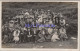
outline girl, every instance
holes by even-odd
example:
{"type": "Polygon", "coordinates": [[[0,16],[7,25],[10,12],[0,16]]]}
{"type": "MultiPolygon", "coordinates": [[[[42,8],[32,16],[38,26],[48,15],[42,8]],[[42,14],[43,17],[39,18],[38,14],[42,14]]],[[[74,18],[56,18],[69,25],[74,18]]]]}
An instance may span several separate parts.
{"type": "Polygon", "coordinates": [[[20,31],[17,29],[16,29],[13,34],[14,38],[13,37],[13,42],[14,40],[16,44],[17,42],[18,44],[19,38],[20,31]]]}

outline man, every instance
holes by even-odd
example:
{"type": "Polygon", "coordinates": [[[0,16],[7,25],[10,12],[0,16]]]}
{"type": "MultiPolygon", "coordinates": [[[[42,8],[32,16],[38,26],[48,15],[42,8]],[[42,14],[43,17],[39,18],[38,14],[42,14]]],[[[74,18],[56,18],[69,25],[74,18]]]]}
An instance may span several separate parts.
{"type": "Polygon", "coordinates": [[[65,20],[63,17],[60,19],[60,26],[64,26],[65,28],[65,23],[66,25],[65,20]]]}
{"type": "Polygon", "coordinates": [[[52,19],[52,14],[50,10],[49,9],[47,13],[48,19],[52,19]]]}
{"type": "Polygon", "coordinates": [[[24,15],[26,16],[29,16],[29,13],[27,9],[24,15]]]}
{"type": "Polygon", "coordinates": [[[39,14],[39,10],[38,9],[34,11],[34,18],[36,19],[37,18],[39,14]]]}
{"type": "Polygon", "coordinates": [[[57,16],[55,18],[55,25],[59,26],[60,24],[60,18],[61,17],[57,16]]]}

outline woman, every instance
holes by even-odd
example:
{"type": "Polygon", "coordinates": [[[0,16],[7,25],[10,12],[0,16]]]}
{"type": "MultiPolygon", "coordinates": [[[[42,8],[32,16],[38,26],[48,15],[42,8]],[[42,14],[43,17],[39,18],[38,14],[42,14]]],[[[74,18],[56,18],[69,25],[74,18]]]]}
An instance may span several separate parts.
{"type": "Polygon", "coordinates": [[[65,28],[65,23],[66,25],[65,20],[63,17],[60,19],[60,26],[64,26],[65,28]]]}

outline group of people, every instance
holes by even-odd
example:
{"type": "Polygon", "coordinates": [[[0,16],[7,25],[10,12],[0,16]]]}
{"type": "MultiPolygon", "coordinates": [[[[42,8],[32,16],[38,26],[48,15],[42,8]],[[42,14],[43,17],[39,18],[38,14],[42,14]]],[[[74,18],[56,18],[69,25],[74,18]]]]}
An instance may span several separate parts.
{"type": "Polygon", "coordinates": [[[33,43],[40,42],[46,42],[50,41],[54,42],[60,40],[62,41],[68,39],[66,32],[66,25],[64,17],[61,13],[55,13],[49,10],[46,11],[42,9],[41,10],[37,10],[39,9],[33,11],[33,9],[31,9],[29,10],[23,11],[18,15],[14,17],[13,17],[7,21],[5,23],[2,27],[2,43],[11,43],[12,42],[16,43],[20,43],[35,42],[33,43]],[[49,25],[45,27],[46,26],[36,26],[36,24],[43,25],[44,24],[45,25],[49,25]],[[30,26],[33,25],[35,26],[30,26]],[[52,26],[53,25],[55,26],[52,26]]]}

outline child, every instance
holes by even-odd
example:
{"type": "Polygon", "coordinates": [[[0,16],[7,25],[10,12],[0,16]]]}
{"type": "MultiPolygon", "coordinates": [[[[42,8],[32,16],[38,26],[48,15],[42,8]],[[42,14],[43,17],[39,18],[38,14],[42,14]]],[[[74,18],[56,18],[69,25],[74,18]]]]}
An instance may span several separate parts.
{"type": "Polygon", "coordinates": [[[59,40],[58,33],[58,28],[57,30],[55,27],[54,32],[52,36],[51,41],[54,42],[58,40],[59,40]]]}
{"type": "Polygon", "coordinates": [[[62,27],[59,29],[60,37],[61,42],[62,41],[68,38],[66,34],[66,31],[64,27],[62,27]]]}
{"type": "Polygon", "coordinates": [[[13,42],[14,40],[16,44],[17,42],[18,44],[19,38],[20,31],[17,29],[16,29],[13,34],[14,38],[13,37],[13,42]]]}
{"type": "Polygon", "coordinates": [[[51,40],[52,35],[53,31],[53,28],[49,27],[51,28],[48,28],[45,35],[46,41],[50,42],[51,40]]]}
{"type": "Polygon", "coordinates": [[[45,30],[43,29],[39,32],[38,36],[41,37],[36,41],[40,42],[44,42],[45,40],[45,36],[44,38],[45,32],[45,30]]]}

